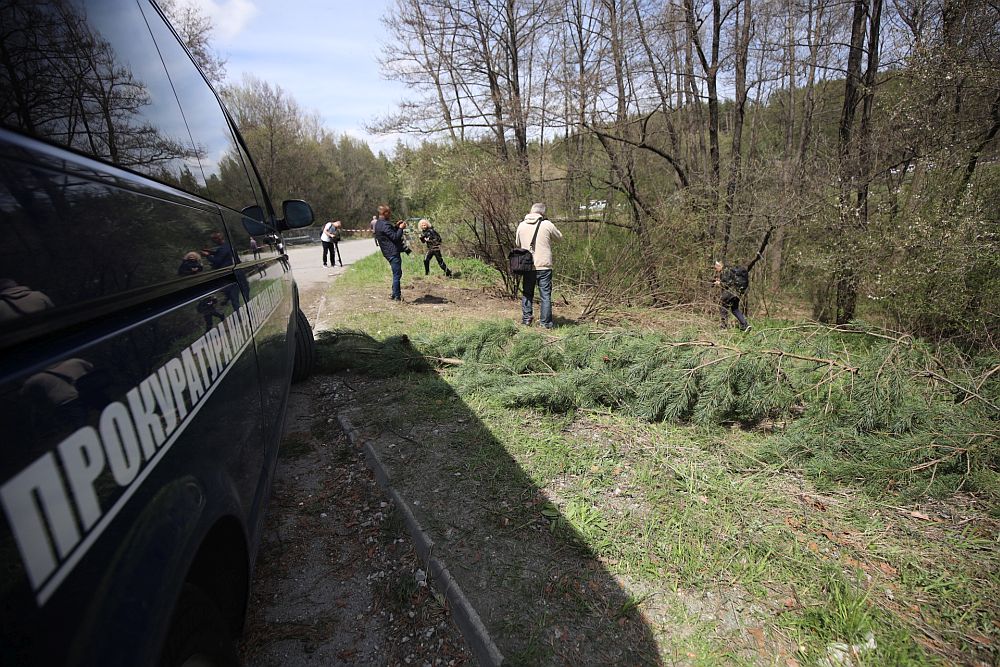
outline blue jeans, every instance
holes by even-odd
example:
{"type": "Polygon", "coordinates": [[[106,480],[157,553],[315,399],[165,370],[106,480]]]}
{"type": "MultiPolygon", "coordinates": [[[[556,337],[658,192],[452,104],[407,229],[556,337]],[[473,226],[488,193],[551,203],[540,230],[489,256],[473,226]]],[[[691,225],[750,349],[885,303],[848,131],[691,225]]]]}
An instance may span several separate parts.
{"type": "Polygon", "coordinates": [[[400,284],[402,276],[402,272],[401,257],[398,255],[388,259],[392,272],[392,288],[391,297],[394,299],[401,299],[401,289],[400,284]]]}
{"type": "Polygon", "coordinates": [[[552,291],[552,269],[546,269],[524,274],[523,281],[522,312],[522,323],[531,324],[533,312],[532,305],[536,283],[539,289],[540,305],[540,323],[543,327],[552,328],[553,324],[552,319],[551,297],[552,291]]]}

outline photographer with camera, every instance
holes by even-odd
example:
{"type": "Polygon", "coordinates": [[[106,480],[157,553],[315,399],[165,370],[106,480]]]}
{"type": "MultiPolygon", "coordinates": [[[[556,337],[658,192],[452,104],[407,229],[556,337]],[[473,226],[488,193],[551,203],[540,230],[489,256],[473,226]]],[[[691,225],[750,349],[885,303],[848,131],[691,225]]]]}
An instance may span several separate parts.
{"type": "Polygon", "coordinates": [[[379,218],[375,226],[375,239],[383,255],[389,263],[392,271],[392,285],[391,300],[396,301],[402,301],[400,284],[402,276],[402,270],[401,253],[411,253],[405,239],[406,222],[401,220],[394,223],[390,223],[391,208],[384,204],[377,207],[379,218]]]}

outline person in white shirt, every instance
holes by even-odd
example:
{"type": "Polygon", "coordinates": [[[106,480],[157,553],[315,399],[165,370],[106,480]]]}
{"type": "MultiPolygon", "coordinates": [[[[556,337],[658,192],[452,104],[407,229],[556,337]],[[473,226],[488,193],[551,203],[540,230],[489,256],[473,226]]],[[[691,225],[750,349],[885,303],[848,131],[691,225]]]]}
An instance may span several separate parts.
{"type": "Polygon", "coordinates": [[[330,267],[335,266],[338,260],[341,267],[343,266],[342,260],[340,256],[338,244],[341,239],[340,228],[342,223],[339,220],[335,221],[330,221],[325,224],[320,238],[323,249],[323,265],[327,267],[327,257],[329,253],[330,267]]]}
{"type": "Polygon", "coordinates": [[[554,241],[562,238],[562,234],[551,221],[544,217],[546,208],[544,203],[534,203],[530,211],[520,223],[516,232],[516,243],[518,247],[531,250],[535,271],[523,274],[522,324],[531,326],[533,319],[533,300],[536,283],[539,289],[540,303],[540,325],[548,329],[553,328],[551,299],[552,293],[552,270],[553,264],[552,245],[554,241]]]}

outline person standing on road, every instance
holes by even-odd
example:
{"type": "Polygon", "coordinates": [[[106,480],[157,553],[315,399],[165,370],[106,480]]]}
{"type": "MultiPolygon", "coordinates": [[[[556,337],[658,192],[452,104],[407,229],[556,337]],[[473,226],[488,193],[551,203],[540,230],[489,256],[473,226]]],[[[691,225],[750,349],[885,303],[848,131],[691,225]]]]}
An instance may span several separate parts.
{"type": "Polygon", "coordinates": [[[419,240],[427,246],[427,251],[424,258],[425,275],[429,275],[430,262],[432,258],[436,258],[438,264],[447,277],[451,277],[452,273],[450,269],[446,266],[441,253],[442,239],[440,235],[433,227],[427,219],[421,219],[418,224],[420,232],[419,240]]]}
{"type": "Polygon", "coordinates": [[[540,325],[548,329],[553,328],[551,299],[552,291],[552,270],[553,264],[552,245],[554,241],[562,238],[562,234],[551,221],[544,217],[546,207],[544,203],[535,203],[519,225],[516,232],[516,245],[521,248],[532,250],[534,271],[523,274],[522,324],[531,326],[533,319],[533,310],[532,305],[536,283],[539,289],[540,303],[540,325]]]}
{"type": "Polygon", "coordinates": [[[391,210],[388,205],[380,205],[378,209],[379,217],[375,227],[375,239],[383,255],[389,263],[392,271],[392,277],[391,300],[398,302],[402,301],[401,294],[402,265],[401,254],[404,249],[403,236],[407,225],[405,221],[390,222],[391,210]]]}
{"type": "MultiPolygon", "coordinates": [[[[375,230],[378,220],[378,216],[374,214],[370,223],[370,229],[374,239],[375,230]]],[[[378,241],[379,240],[375,239],[375,244],[378,248],[379,244],[378,241]]]]}
{"type": "Polygon", "coordinates": [[[323,265],[327,267],[327,257],[329,253],[331,267],[335,265],[338,259],[340,259],[340,267],[344,266],[340,257],[338,245],[341,238],[340,230],[341,223],[338,219],[337,221],[330,221],[325,224],[320,238],[323,249],[323,265]]]}

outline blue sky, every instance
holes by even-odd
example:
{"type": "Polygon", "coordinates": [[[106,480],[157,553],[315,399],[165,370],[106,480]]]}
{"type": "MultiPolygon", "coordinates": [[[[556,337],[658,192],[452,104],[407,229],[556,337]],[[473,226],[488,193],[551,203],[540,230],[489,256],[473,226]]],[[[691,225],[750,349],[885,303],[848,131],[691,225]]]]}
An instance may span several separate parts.
{"type": "Polygon", "coordinates": [[[381,18],[393,0],[189,0],[212,18],[215,29],[215,47],[227,60],[227,80],[238,83],[245,71],[286,89],[306,111],[318,112],[326,128],[339,134],[346,133],[365,140],[376,150],[390,151],[397,137],[378,137],[367,134],[362,126],[377,116],[386,114],[408,94],[404,86],[382,78],[377,60],[380,43],[386,42],[381,18]]]}

